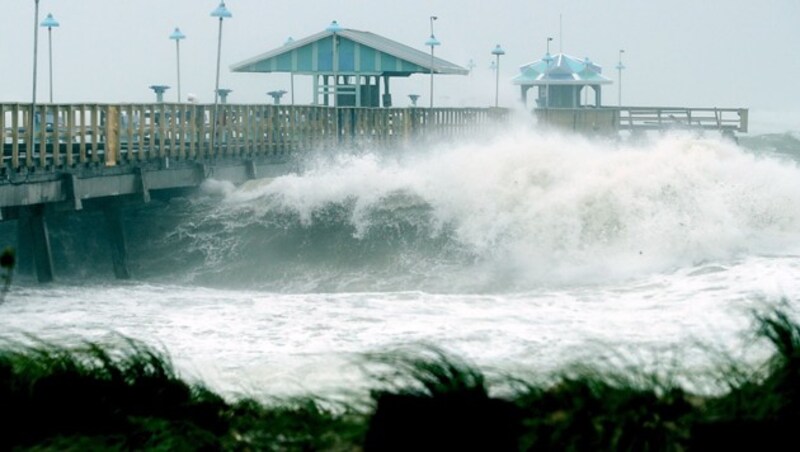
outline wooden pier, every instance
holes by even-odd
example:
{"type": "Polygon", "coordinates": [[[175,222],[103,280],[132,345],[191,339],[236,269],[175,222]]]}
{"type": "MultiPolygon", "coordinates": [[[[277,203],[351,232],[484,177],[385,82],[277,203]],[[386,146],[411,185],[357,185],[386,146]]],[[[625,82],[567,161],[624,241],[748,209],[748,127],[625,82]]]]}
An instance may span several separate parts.
{"type": "Polygon", "coordinates": [[[241,183],[255,178],[280,176],[294,170],[293,157],[307,152],[352,148],[401,148],[428,141],[480,136],[508,118],[509,110],[468,108],[407,109],[266,105],[219,105],[216,110],[210,105],[156,103],[152,104],[99,104],[37,105],[34,115],[29,104],[0,104],[0,143],[2,150],[0,169],[0,220],[18,220],[18,244],[22,255],[32,255],[40,282],[51,281],[54,275],[46,218],[51,212],[99,209],[105,213],[112,242],[114,273],[121,278],[129,276],[123,226],[119,216],[119,205],[129,202],[148,202],[153,194],[196,187],[209,178],[241,183]]]}

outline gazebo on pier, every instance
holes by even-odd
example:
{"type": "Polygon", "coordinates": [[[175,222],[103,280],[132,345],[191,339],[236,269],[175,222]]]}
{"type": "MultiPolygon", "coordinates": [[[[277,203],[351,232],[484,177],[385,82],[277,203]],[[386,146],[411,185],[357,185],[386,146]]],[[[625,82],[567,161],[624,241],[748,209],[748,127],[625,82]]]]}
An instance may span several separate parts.
{"type": "Polygon", "coordinates": [[[601,75],[602,67],[592,62],[589,58],[581,59],[560,53],[551,56],[548,52],[542,59],[522,66],[519,74],[511,81],[516,85],[520,85],[523,103],[527,104],[527,91],[533,87],[538,87],[538,96],[536,100],[536,108],[565,108],[600,107],[602,102],[601,93],[601,85],[612,84],[611,80],[601,75]],[[593,89],[594,95],[592,101],[581,102],[582,95],[588,97],[588,88],[593,89]]]}
{"type": "Polygon", "coordinates": [[[335,32],[327,30],[302,39],[290,41],[280,47],[232,66],[232,72],[255,72],[264,73],[279,72],[313,76],[313,104],[364,107],[392,107],[390,79],[394,77],[408,77],[413,74],[448,74],[467,75],[469,70],[439,58],[431,58],[430,54],[369,32],[349,29],[341,29],[335,32]],[[339,94],[335,103],[331,101],[335,91],[339,94]],[[381,93],[381,79],[384,87],[381,93]]]}

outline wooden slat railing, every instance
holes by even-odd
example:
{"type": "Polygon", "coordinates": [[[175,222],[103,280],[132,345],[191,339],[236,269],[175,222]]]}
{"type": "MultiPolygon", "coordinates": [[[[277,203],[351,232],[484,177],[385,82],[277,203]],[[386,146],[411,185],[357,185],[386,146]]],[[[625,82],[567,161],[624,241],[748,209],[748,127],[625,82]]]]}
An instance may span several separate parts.
{"type": "Polygon", "coordinates": [[[619,129],[624,130],[658,130],[676,128],[716,130],[725,131],[748,132],[748,110],[741,108],[693,108],[671,107],[619,107],[619,129]]]}
{"type": "Polygon", "coordinates": [[[113,166],[166,158],[197,160],[213,158],[235,158],[246,159],[341,146],[378,147],[406,146],[414,139],[443,139],[483,132],[508,117],[508,110],[469,108],[420,109],[338,108],[315,106],[235,105],[218,106],[216,147],[211,149],[213,106],[188,104],[39,104],[35,115],[31,115],[31,104],[0,104],[0,144],[2,148],[2,168],[58,168],[89,164],[113,166]]]}

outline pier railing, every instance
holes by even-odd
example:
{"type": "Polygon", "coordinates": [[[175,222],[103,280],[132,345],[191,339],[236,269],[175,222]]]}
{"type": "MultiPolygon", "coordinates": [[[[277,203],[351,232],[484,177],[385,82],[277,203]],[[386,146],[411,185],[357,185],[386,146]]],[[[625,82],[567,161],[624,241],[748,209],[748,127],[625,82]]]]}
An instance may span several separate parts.
{"type": "Polygon", "coordinates": [[[624,107],[582,108],[537,108],[535,113],[539,123],[573,131],[606,134],[613,134],[623,130],[638,132],[650,130],[713,130],[728,134],[736,132],[744,133],[748,132],[748,108],[697,108],[675,107],[624,107]]]}
{"type": "Polygon", "coordinates": [[[36,112],[32,114],[30,104],[0,104],[0,142],[2,146],[3,168],[56,168],[95,163],[107,166],[165,158],[197,160],[224,157],[250,157],[279,155],[300,151],[341,146],[402,146],[416,139],[439,139],[482,132],[507,117],[508,110],[469,108],[420,109],[337,108],[316,106],[246,105],[219,105],[215,116],[213,105],[177,104],[44,104],[36,106],[36,112]]]}
{"type": "Polygon", "coordinates": [[[741,108],[695,108],[673,107],[620,107],[618,120],[620,130],[652,130],[675,129],[697,129],[736,132],[748,132],[748,110],[741,108]]]}

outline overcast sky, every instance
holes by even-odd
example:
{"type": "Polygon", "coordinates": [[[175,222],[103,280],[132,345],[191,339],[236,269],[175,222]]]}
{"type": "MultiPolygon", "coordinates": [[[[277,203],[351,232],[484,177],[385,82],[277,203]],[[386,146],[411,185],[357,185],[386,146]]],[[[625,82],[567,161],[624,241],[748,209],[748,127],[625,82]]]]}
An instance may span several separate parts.
{"type": "MultiPolygon", "coordinates": [[[[501,102],[511,106],[518,97],[518,90],[508,82],[521,65],[542,57],[548,36],[554,36],[552,51],[559,48],[559,14],[563,17],[563,52],[579,57],[587,56],[603,66],[604,74],[616,83],[604,89],[604,104],[617,103],[617,51],[624,48],[624,103],[629,105],[742,106],[764,111],[799,111],[796,77],[800,72],[800,0],[279,0],[227,0],[233,18],[224,22],[222,87],[234,89],[231,102],[267,102],[266,91],[289,88],[288,76],[279,74],[235,74],[228,71],[230,65],[280,46],[290,36],[298,39],[323,30],[333,18],[344,27],[374,32],[427,52],[423,44],[429,35],[429,15],[437,15],[436,34],[441,43],[436,55],[465,67],[470,58],[478,64],[472,77],[444,76],[437,78],[437,105],[488,105],[493,101],[494,79],[489,67],[492,47],[499,42],[508,53],[501,61],[501,102]]],[[[175,100],[175,43],[167,38],[176,25],[189,37],[182,44],[183,94],[194,93],[204,102],[212,101],[218,23],[208,15],[217,6],[218,0],[40,0],[40,22],[50,11],[62,25],[54,31],[55,102],[116,102],[149,101],[154,98],[148,86],[154,84],[173,85],[167,100],[175,100]]],[[[0,101],[31,101],[34,0],[4,0],[0,24],[0,101]]],[[[429,94],[425,75],[393,81],[394,104],[407,105],[407,93],[429,94]]],[[[47,31],[40,30],[39,101],[47,99],[47,31]]],[[[296,101],[310,103],[310,78],[297,77],[296,101]]]]}

